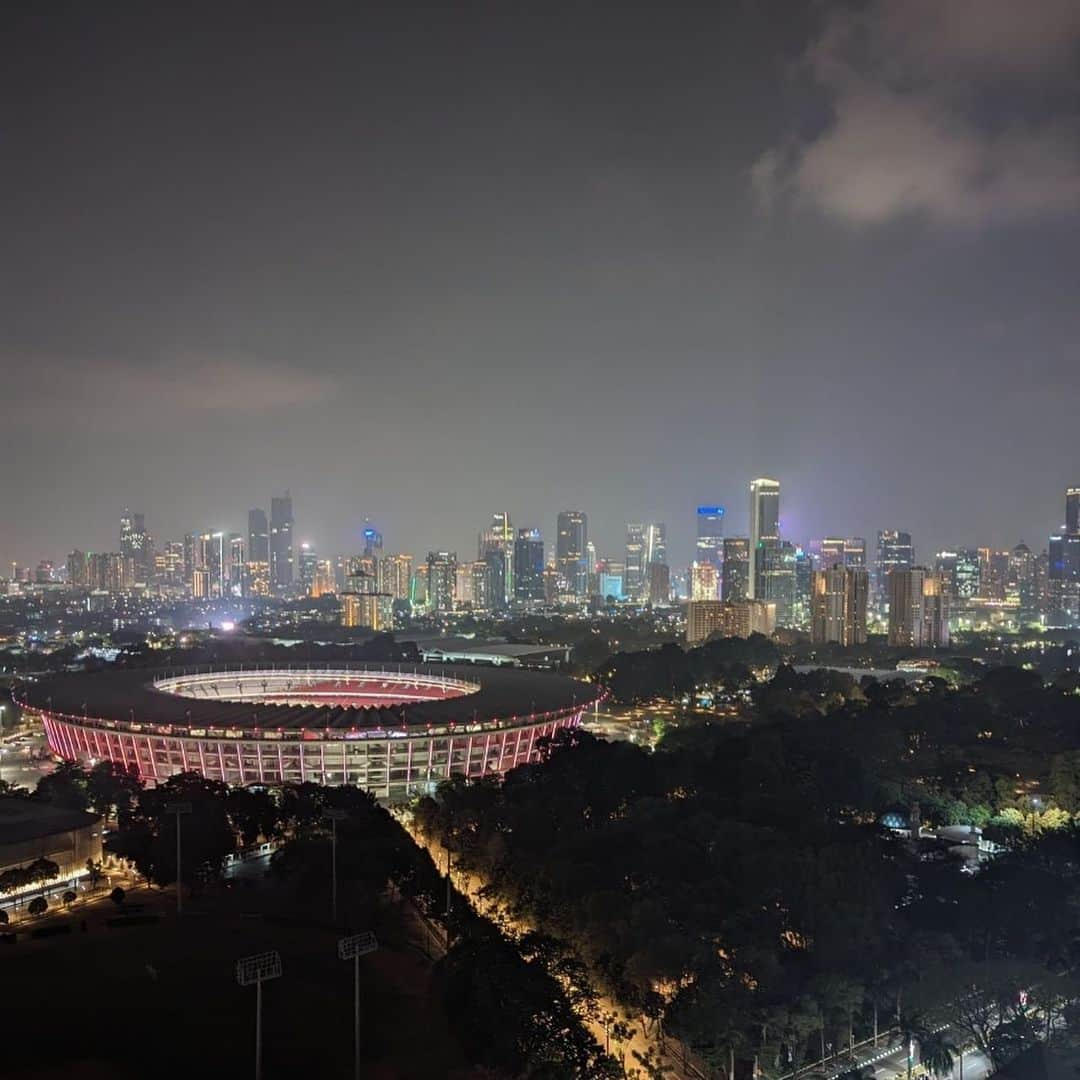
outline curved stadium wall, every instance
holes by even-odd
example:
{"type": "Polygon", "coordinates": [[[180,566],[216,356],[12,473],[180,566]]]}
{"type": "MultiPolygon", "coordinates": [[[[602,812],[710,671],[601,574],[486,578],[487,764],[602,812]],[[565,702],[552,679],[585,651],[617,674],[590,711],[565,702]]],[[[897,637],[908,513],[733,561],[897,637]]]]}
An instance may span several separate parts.
{"type": "Polygon", "coordinates": [[[390,801],[430,791],[440,781],[456,774],[474,777],[503,772],[538,758],[540,740],[579,724],[584,711],[600,698],[598,689],[562,676],[502,669],[381,668],[362,666],[244,666],[173,672],[113,671],[98,674],[55,676],[30,685],[20,695],[23,708],[40,716],[50,747],[58,756],[88,766],[105,758],[135,769],[151,785],[185,769],[234,785],[312,781],[327,785],[354,784],[390,801]]]}

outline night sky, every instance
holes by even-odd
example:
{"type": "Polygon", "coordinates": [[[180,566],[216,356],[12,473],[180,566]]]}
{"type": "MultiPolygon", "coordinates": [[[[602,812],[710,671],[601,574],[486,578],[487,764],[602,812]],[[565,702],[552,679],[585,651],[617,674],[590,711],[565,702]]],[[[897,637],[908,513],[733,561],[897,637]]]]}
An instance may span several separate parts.
{"type": "Polygon", "coordinates": [[[727,504],[730,533],[745,532],[750,478],[780,478],[785,532],[794,539],[908,528],[922,559],[942,545],[1043,543],[1062,518],[1065,486],[1080,483],[1080,81],[1080,5],[1073,0],[891,0],[858,5],[762,3],[331,5],[158,8],[153,18],[111,17],[107,5],[28,5],[2,16],[0,213],[3,220],[0,564],[62,558],[71,547],[115,551],[121,507],[142,510],[157,541],[208,528],[245,529],[247,509],[291,487],[298,535],[328,554],[356,550],[364,515],[381,526],[389,550],[475,552],[476,534],[496,508],[552,537],[559,508],[584,509],[600,552],[620,552],[626,520],[666,520],[672,564],[686,565],[697,503],[727,504]]]}

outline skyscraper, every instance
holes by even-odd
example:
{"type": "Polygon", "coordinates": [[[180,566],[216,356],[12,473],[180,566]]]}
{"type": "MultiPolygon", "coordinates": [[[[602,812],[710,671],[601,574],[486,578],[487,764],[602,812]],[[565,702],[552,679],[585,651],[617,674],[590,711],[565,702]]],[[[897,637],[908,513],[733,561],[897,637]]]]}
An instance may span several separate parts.
{"type": "Polygon", "coordinates": [[[427,559],[427,607],[432,613],[439,614],[453,611],[454,607],[457,572],[457,558],[456,553],[442,551],[429,553],[427,559]]]}
{"type": "Polygon", "coordinates": [[[645,565],[656,564],[667,565],[666,525],[662,522],[648,524],[645,531],[645,565]]]}
{"type": "Polygon", "coordinates": [[[623,592],[626,597],[636,600],[643,599],[647,585],[645,574],[646,560],[646,533],[645,526],[639,523],[628,523],[626,528],[625,557],[623,581],[623,592]]]}
{"type": "Polygon", "coordinates": [[[568,591],[579,597],[586,596],[588,583],[587,550],[588,543],[586,515],[579,511],[562,511],[557,516],[556,565],[568,591]]]}
{"type": "Polygon", "coordinates": [[[721,506],[698,506],[696,513],[696,531],[695,562],[699,564],[708,563],[715,567],[719,574],[723,560],[723,529],[725,509],[721,506]]]}
{"type": "Polygon", "coordinates": [[[764,576],[771,572],[776,560],[776,550],[779,540],[779,507],[780,487],[779,482],[768,478],[759,478],[752,481],[750,487],[750,547],[752,563],[752,571],[749,578],[748,593],[749,598],[773,599],[765,595],[764,576]]]}
{"type": "Polygon", "coordinates": [[[931,571],[921,567],[896,567],[890,571],[887,578],[889,593],[888,641],[891,646],[922,648],[946,646],[949,642],[949,583],[945,572],[931,571]]]}
{"type": "Polygon", "coordinates": [[[509,606],[514,596],[514,534],[509,513],[504,511],[493,513],[491,525],[480,534],[478,555],[481,560],[487,562],[491,569],[492,606],[496,609],[503,609],[509,606]]]}
{"type": "Polygon", "coordinates": [[[913,547],[910,533],[890,529],[878,531],[874,582],[875,606],[879,616],[883,616],[888,612],[889,597],[888,574],[895,569],[909,569],[913,564],[913,547]]]}
{"type": "Polygon", "coordinates": [[[259,508],[253,508],[248,511],[247,584],[248,594],[252,596],[267,596],[270,590],[269,539],[269,529],[265,511],[259,508]]]}
{"type": "Polygon", "coordinates": [[[139,586],[145,586],[151,582],[153,568],[152,541],[146,530],[144,514],[134,513],[125,508],[122,512],[120,526],[120,556],[130,561],[133,579],[132,584],[139,586]]]}
{"type": "Polygon", "coordinates": [[[229,595],[237,597],[247,595],[246,545],[243,536],[237,533],[230,533],[228,537],[227,554],[227,586],[229,595]]]}
{"type": "Polygon", "coordinates": [[[748,598],[750,577],[750,543],[748,537],[728,537],[723,540],[723,558],[721,592],[722,599],[726,602],[739,602],[748,598]]]}
{"type": "Polygon", "coordinates": [[[269,547],[270,581],[272,590],[279,595],[286,594],[292,589],[294,577],[293,527],[294,523],[292,502],[290,494],[287,490],[283,497],[272,497],[271,505],[269,547]]]}
{"type": "Polygon", "coordinates": [[[710,601],[718,599],[718,574],[717,567],[711,562],[695,562],[692,566],[690,572],[690,600],[695,601],[710,601]]]}
{"type": "Polygon", "coordinates": [[[811,584],[810,613],[811,639],[816,644],[835,643],[844,646],[865,644],[867,637],[867,614],[868,576],[865,569],[837,566],[813,572],[811,584]]]}
{"type": "Polygon", "coordinates": [[[298,574],[300,590],[303,594],[308,596],[312,595],[315,581],[318,559],[317,552],[313,545],[308,542],[302,542],[300,545],[298,561],[298,574]]]}
{"type": "Polygon", "coordinates": [[[521,528],[514,544],[514,588],[515,600],[522,604],[542,603],[544,599],[544,545],[540,530],[521,528]]]}
{"type": "Polygon", "coordinates": [[[1071,487],[1066,490],[1066,508],[1065,533],[1073,535],[1080,534],[1080,487],[1071,487]]]}

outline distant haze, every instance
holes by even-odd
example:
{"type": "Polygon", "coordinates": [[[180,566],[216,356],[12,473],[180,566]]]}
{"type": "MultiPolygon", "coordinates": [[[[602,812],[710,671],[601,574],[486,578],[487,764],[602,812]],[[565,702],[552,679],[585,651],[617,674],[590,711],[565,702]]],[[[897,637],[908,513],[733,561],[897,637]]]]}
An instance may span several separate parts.
{"type": "Polygon", "coordinates": [[[778,477],[784,533],[796,540],[896,527],[912,532],[918,558],[946,545],[1042,546],[1063,515],[1064,487],[1080,483],[1077,419],[1080,402],[1080,146],[1078,140],[1080,4],[1050,0],[874,0],[864,5],[394,5],[295,9],[293,18],[194,5],[129,17],[92,5],[18,5],[4,13],[0,365],[1,565],[62,558],[71,547],[115,551],[122,507],[142,511],[157,542],[206,528],[246,531],[246,511],[291,488],[297,535],[327,554],[357,551],[365,515],[384,532],[387,550],[455,549],[466,558],[496,508],[553,539],[558,509],[583,509],[600,552],[620,553],[626,521],[665,520],[673,566],[689,561],[697,504],[725,504],[730,534],[746,532],[749,479],[778,477]]]}

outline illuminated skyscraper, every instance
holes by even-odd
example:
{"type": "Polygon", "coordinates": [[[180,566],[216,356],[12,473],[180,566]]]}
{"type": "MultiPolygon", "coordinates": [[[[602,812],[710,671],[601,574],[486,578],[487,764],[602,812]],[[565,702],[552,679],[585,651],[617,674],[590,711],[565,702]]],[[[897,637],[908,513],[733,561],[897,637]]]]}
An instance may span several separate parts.
{"type": "Polygon", "coordinates": [[[121,516],[120,531],[120,555],[131,563],[134,586],[146,586],[151,582],[153,566],[152,541],[146,530],[144,515],[124,509],[121,516]]]}
{"type": "Polygon", "coordinates": [[[299,549],[298,564],[298,572],[299,584],[302,594],[308,596],[312,595],[314,586],[318,560],[317,553],[313,545],[308,542],[302,542],[299,549]]]}
{"type": "Polygon", "coordinates": [[[709,563],[716,568],[719,576],[723,560],[723,528],[725,512],[723,506],[698,506],[696,514],[696,530],[695,563],[699,564],[709,563]]]}
{"type": "Polygon", "coordinates": [[[779,507],[780,487],[779,482],[768,478],[759,478],[752,481],[750,487],[750,546],[752,565],[748,586],[749,598],[773,599],[765,587],[765,576],[775,570],[779,532],[779,507]]]}
{"type": "Polygon", "coordinates": [[[623,582],[623,592],[626,597],[636,600],[643,599],[647,588],[647,581],[645,576],[646,558],[646,533],[645,526],[639,523],[629,523],[626,528],[625,555],[623,582]]]}
{"type": "Polygon", "coordinates": [[[690,600],[695,601],[717,600],[719,596],[718,589],[718,569],[712,562],[695,562],[690,568],[690,600]]]}
{"type": "Polygon", "coordinates": [[[515,600],[521,604],[543,603],[544,599],[544,543],[539,529],[519,529],[514,545],[514,582],[515,600]]]}
{"type": "Polygon", "coordinates": [[[242,535],[237,533],[230,533],[228,538],[227,555],[228,570],[227,577],[229,595],[236,597],[247,595],[246,543],[242,535]]]}
{"type": "Polygon", "coordinates": [[[363,531],[364,546],[363,550],[363,554],[368,557],[380,557],[383,546],[383,538],[380,532],[365,521],[365,527],[363,531]]]}
{"type": "Polygon", "coordinates": [[[412,556],[407,554],[393,554],[379,557],[376,564],[378,591],[389,594],[394,600],[409,600],[412,571],[412,556]]]}
{"type": "Polygon", "coordinates": [[[895,567],[888,574],[889,601],[888,640],[891,646],[922,648],[947,646],[949,642],[949,599],[950,585],[946,572],[931,571],[921,567],[895,567]]]}
{"type": "Polygon", "coordinates": [[[844,646],[865,644],[867,637],[867,616],[868,576],[865,569],[837,565],[827,569],[814,571],[811,582],[810,607],[811,640],[816,644],[835,643],[844,646]]]}
{"type": "Polygon", "coordinates": [[[495,512],[490,527],[481,533],[479,541],[479,558],[488,563],[491,569],[491,584],[493,608],[503,609],[509,606],[514,597],[514,535],[509,512],[495,512]]]}
{"type": "Polygon", "coordinates": [[[272,497],[271,504],[269,545],[270,581],[272,590],[280,596],[290,592],[294,583],[293,510],[290,493],[286,491],[283,497],[272,497]]]}
{"type": "Polygon", "coordinates": [[[909,569],[913,564],[913,547],[910,533],[894,530],[879,530],[877,536],[877,544],[874,587],[875,591],[875,606],[879,616],[883,616],[888,612],[889,596],[888,574],[895,569],[909,569]]]}
{"type": "Polygon", "coordinates": [[[645,532],[645,565],[656,564],[667,565],[666,526],[663,522],[647,524],[645,532]]]}
{"type": "Polygon", "coordinates": [[[1071,487],[1066,490],[1066,508],[1065,533],[1072,535],[1080,534],[1080,487],[1071,487]]]}
{"type": "Polygon", "coordinates": [[[586,515],[579,511],[562,511],[557,515],[556,567],[564,582],[568,591],[579,597],[586,595],[588,582],[587,551],[588,544],[586,515]]]}
{"type": "Polygon", "coordinates": [[[456,553],[442,551],[429,553],[427,559],[427,606],[429,611],[436,614],[452,612],[454,607],[457,573],[457,558],[456,553]]]}
{"type": "Polygon", "coordinates": [[[265,511],[259,508],[253,508],[248,511],[247,586],[248,596],[267,596],[270,590],[269,539],[269,529],[265,511]]]}
{"type": "Polygon", "coordinates": [[[748,598],[750,577],[750,543],[748,537],[728,537],[723,540],[723,558],[721,596],[724,601],[730,603],[742,601],[748,598]]]}

